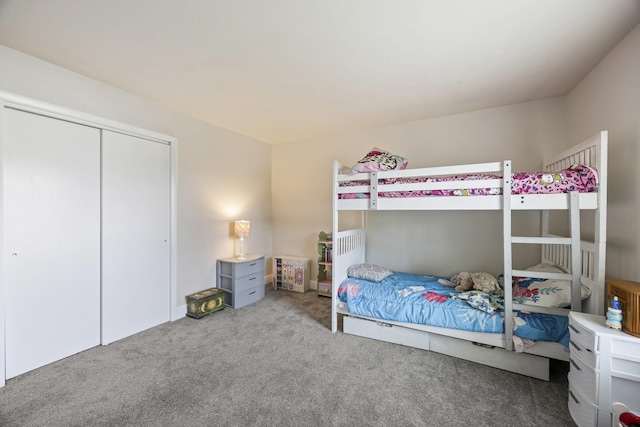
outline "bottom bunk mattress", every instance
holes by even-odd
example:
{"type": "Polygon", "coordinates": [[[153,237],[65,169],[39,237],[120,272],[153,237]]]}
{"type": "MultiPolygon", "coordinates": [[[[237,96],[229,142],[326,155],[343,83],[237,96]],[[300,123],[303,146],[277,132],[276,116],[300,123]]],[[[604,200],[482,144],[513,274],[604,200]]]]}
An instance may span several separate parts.
{"type": "MultiPolygon", "coordinates": [[[[476,299],[477,293],[457,292],[451,287],[446,285],[448,278],[443,277],[396,272],[374,281],[353,277],[349,277],[343,281],[338,290],[338,298],[347,304],[348,311],[353,314],[384,320],[396,321],[476,332],[493,333],[504,333],[503,311],[500,306],[501,298],[493,298],[489,301],[476,299]]],[[[527,313],[514,311],[514,335],[526,340],[558,342],[568,348],[569,342],[568,317],[538,313],[527,313]]]]}

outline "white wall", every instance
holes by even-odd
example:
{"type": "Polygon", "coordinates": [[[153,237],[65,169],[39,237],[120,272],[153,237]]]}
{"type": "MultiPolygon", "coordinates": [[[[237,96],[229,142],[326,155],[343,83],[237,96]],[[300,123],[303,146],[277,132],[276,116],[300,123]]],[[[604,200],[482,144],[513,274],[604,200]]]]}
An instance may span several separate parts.
{"type": "Polygon", "coordinates": [[[569,141],[578,141],[600,129],[609,131],[609,142],[607,248],[606,277],[640,281],[640,231],[637,218],[640,207],[640,120],[640,25],[634,28],[566,97],[569,141]]]}
{"type": "Polygon", "coordinates": [[[247,241],[246,252],[271,254],[271,146],[172,111],[152,102],[0,45],[0,90],[5,91],[172,136],[178,138],[177,179],[178,240],[177,279],[177,307],[185,304],[184,296],[215,285],[215,259],[234,255],[234,240],[230,235],[230,223],[238,218],[252,220],[252,235],[247,241]]]}
{"type": "MultiPolygon", "coordinates": [[[[273,253],[306,256],[316,261],[316,241],[319,230],[330,231],[332,226],[331,187],[332,160],[337,160],[351,166],[375,146],[409,158],[409,168],[462,163],[473,163],[512,159],[515,170],[540,170],[544,157],[566,144],[566,123],[564,97],[542,100],[340,135],[329,136],[308,141],[277,145],[272,148],[273,253]]],[[[502,221],[500,212],[378,212],[368,215],[368,261],[378,263],[394,270],[449,275],[459,271],[486,271],[497,274],[502,272],[502,221]]],[[[537,229],[539,215],[517,213],[516,230],[537,229]]],[[[538,260],[539,247],[520,248],[516,255],[516,265],[538,260]]],[[[318,273],[313,263],[312,278],[318,273]]]]}

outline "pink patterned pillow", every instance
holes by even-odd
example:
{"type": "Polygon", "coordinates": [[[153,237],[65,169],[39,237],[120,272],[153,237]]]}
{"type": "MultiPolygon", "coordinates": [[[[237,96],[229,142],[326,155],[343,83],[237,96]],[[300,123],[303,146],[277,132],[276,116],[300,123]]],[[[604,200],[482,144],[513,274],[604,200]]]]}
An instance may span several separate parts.
{"type": "Polygon", "coordinates": [[[384,150],[374,147],[367,155],[352,167],[352,173],[375,171],[402,170],[406,168],[408,162],[406,158],[396,155],[384,150]]]}

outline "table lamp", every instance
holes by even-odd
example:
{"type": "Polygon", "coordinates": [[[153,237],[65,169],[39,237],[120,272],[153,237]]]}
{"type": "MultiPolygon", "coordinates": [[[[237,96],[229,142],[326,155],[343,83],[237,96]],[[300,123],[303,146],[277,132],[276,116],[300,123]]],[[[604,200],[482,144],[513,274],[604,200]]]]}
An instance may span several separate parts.
{"type": "Polygon", "coordinates": [[[234,221],[234,232],[235,236],[239,239],[238,242],[238,252],[237,259],[245,259],[246,255],[244,253],[244,238],[250,236],[250,221],[244,220],[234,221]]]}

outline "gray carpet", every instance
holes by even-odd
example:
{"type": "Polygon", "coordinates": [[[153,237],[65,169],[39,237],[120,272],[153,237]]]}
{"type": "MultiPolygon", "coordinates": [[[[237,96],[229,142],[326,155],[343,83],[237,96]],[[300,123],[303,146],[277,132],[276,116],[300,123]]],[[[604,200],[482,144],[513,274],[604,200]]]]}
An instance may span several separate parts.
{"type": "Polygon", "coordinates": [[[567,363],[552,362],[551,382],[545,382],[439,354],[343,334],[330,332],[330,300],[308,292],[304,294],[268,289],[265,298],[257,303],[238,310],[227,308],[199,320],[186,318],[160,326],[104,347],[97,347],[12,379],[0,391],[0,426],[343,426],[573,426],[567,407],[567,363]]]}

